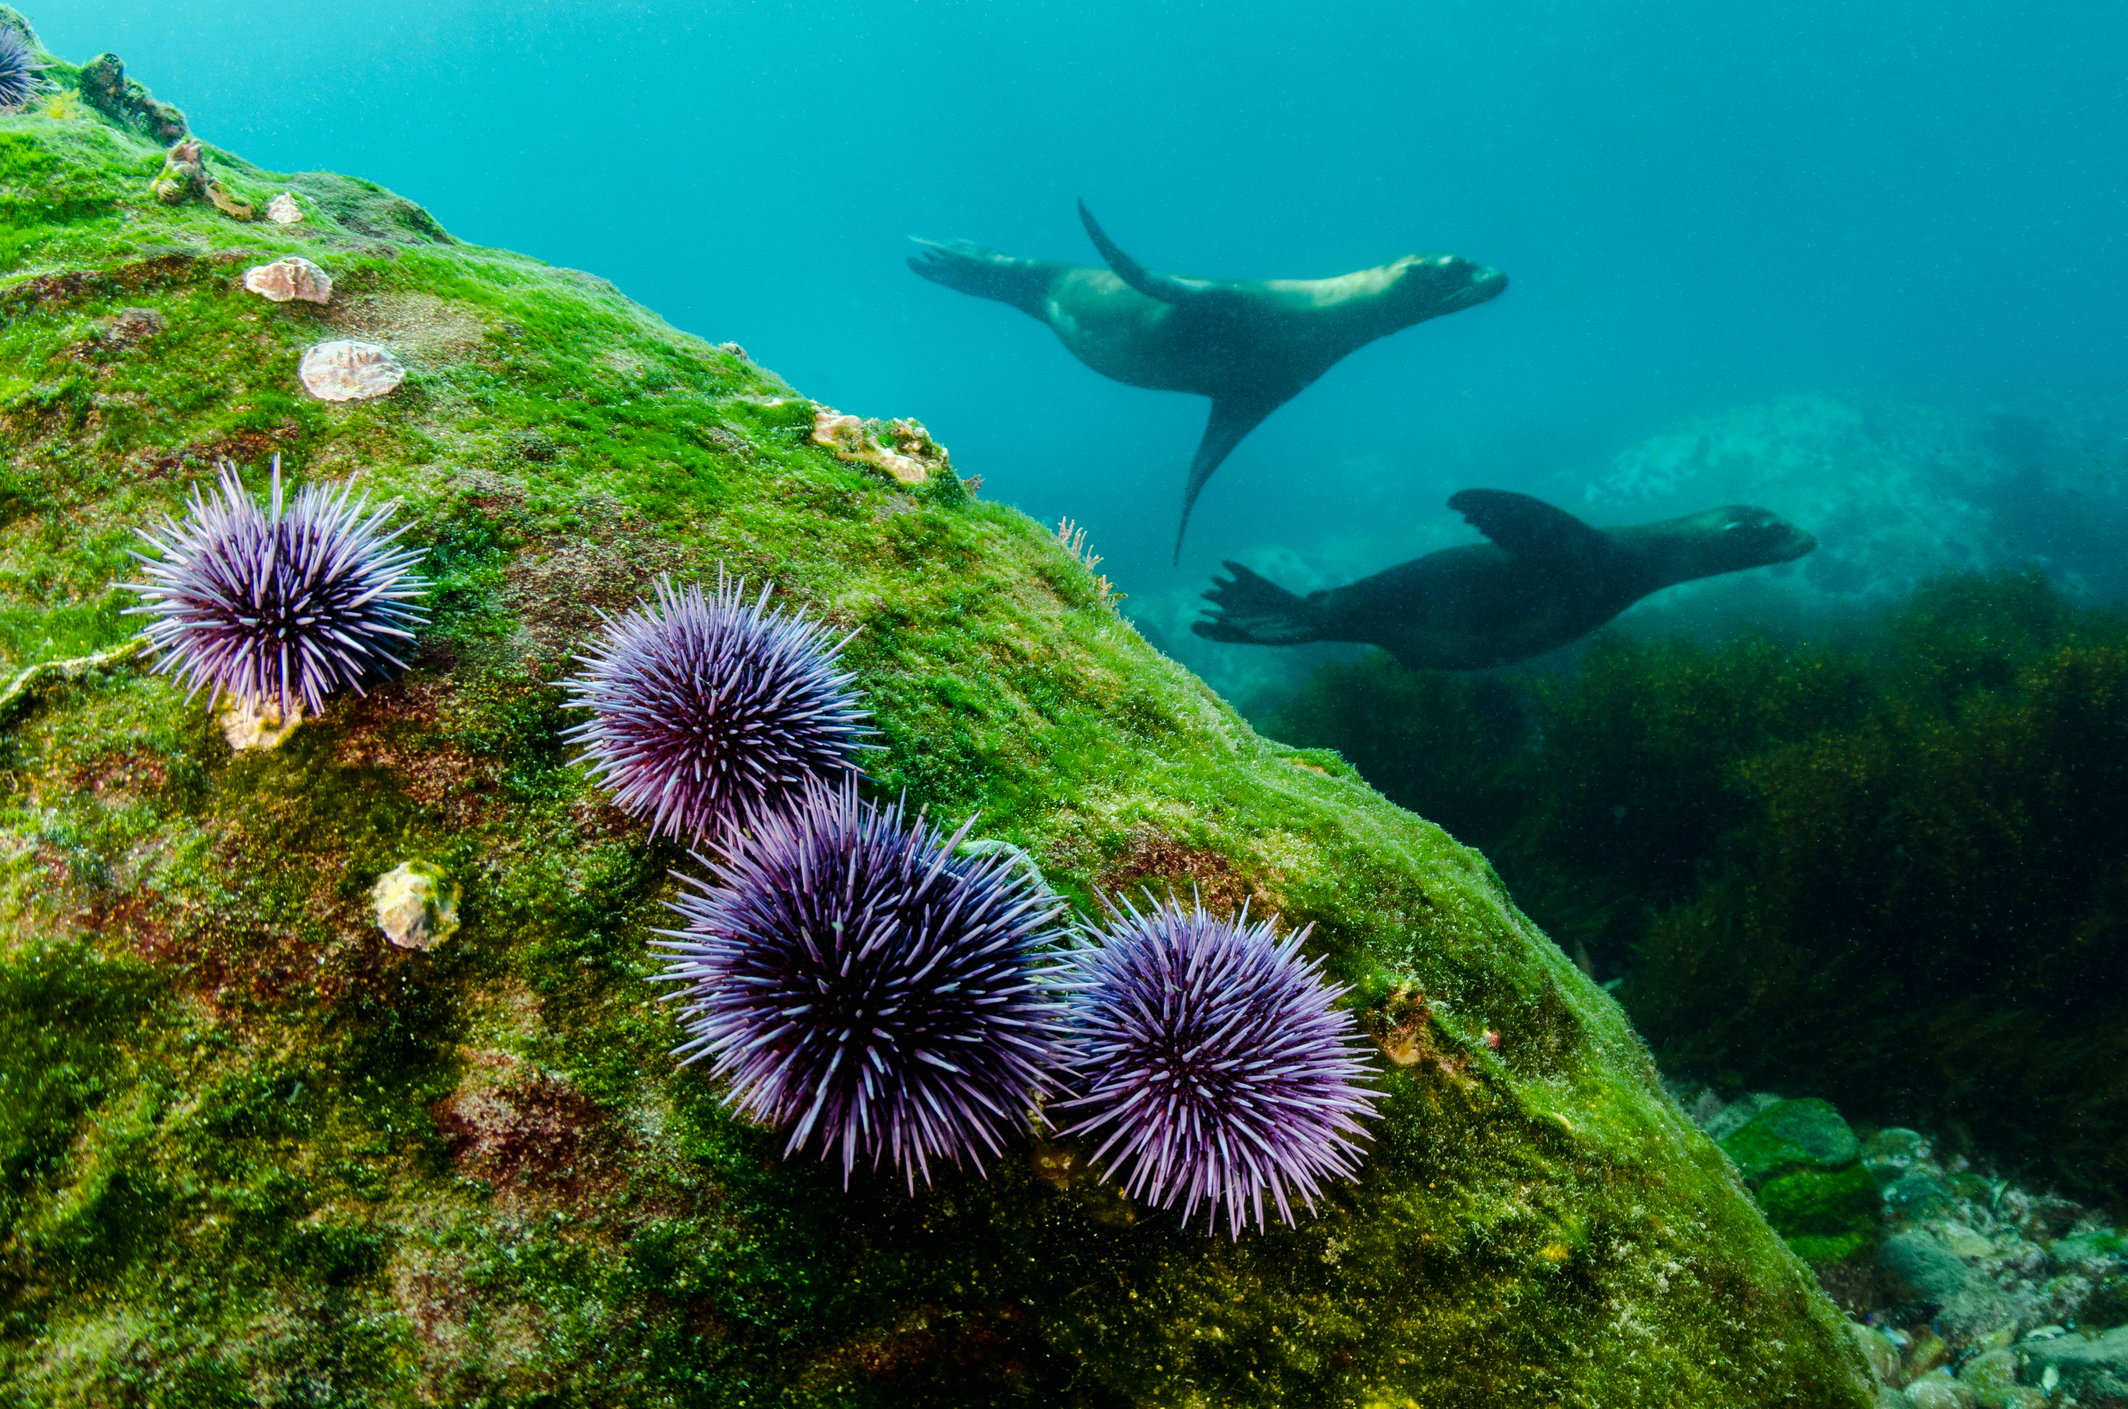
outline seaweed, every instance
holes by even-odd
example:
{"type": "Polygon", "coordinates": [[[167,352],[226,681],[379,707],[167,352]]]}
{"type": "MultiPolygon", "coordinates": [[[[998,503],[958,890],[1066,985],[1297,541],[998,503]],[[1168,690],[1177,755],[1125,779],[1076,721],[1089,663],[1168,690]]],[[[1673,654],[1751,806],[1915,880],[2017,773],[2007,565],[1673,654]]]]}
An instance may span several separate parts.
{"type": "Polygon", "coordinates": [[[1466,839],[1488,853],[1517,899],[1556,939],[1620,981],[1616,992],[1670,1074],[1724,1084],[1819,1091],[1862,1120],[1943,1128],[2094,1195],[2128,1195],[2128,956],[2128,622],[2107,609],[2072,606],[2038,570],[1936,577],[1876,623],[1800,646],[1751,635],[1711,644],[1600,636],[1579,669],[1566,674],[1423,679],[1380,659],[1324,670],[1267,725],[1280,738],[1337,749],[1394,799],[1472,819],[1466,839]],[[1521,735],[1470,729],[1477,700],[1511,691],[1530,721],[1521,735]],[[1436,802],[1428,791],[1455,787],[1470,795],[1436,802]]]}

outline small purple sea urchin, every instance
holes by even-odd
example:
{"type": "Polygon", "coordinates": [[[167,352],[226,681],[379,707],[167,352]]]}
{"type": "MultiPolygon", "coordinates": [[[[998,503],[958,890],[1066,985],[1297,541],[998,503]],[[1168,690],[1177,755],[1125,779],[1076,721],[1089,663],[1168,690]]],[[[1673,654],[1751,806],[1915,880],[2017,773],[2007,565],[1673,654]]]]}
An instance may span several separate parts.
{"type": "Polygon", "coordinates": [[[0,21],[0,113],[18,112],[25,107],[37,91],[45,65],[36,56],[21,34],[11,25],[0,21]]]}
{"type": "Polygon", "coordinates": [[[1289,1191],[1312,1208],[1323,1177],[1355,1175],[1359,1115],[1372,1115],[1371,1096],[1360,1083],[1371,1071],[1355,1049],[1362,1040],[1352,1017],[1331,1006],[1338,995],[1298,953],[1306,928],[1280,943],[1270,922],[1214,918],[1194,900],[1187,911],[1172,898],[1141,913],[1124,901],[1078,962],[1083,981],[1070,999],[1081,1051],[1073,1099],[1050,1107],[1058,1119],[1075,1117],[1063,1135],[1107,1135],[1092,1157],[1124,1178],[1126,1193],[1170,1207],[1181,1198],[1185,1225],[1202,1199],[1213,1229],[1222,1206],[1237,1239],[1252,1200],[1257,1227],[1264,1228],[1264,1193],[1268,1189],[1284,1222],[1294,1223],[1289,1191]]]}
{"type": "Polygon", "coordinates": [[[390,546],[403,529],[382,532],[392,505],[367,513],[368,499],[307,484],[284,506],[279,456],[273,462],[270,504],[264,511],[243,487],[231,462],[220,464],[220,494],[203,499],[196,488],[184,522],[166,518],[160,535],[138,530],[161,556],[137,553],[147,582],[122,584],[148,599],[128,612],[150,617],[143,633],[162,657],[157,670],[176,672],[191,688],[229,694],[252,709],[277,699],[284,719],[293,716],[297,700],[318,715],[325,696],[344,683],[362,694],[361,676],[404,664],[390,648],[413,639],[410,628],[425,618],[410,602],[426,587],[411,571],[421,552],[390,546]]]}
{"type": "Polygon", "coordinates": [[[823,1158],[839,1149],[845,1182],[859,1157],[904,1170],[911,1192],[934,1160],[998,1155],[1000,1129],[1020,1125],[1067,1055],[1058,968],[1044,953],[1056,938],[1060,903],[1007,854],[970,859],[953,856],[967,828],[949,837],[901,809],[858,802],[853,777],[834,787],[814,783],[793,812],[766,814],[750,835],[733,830],[726,858],[709,864],[714,882],[679,876],[690,888],[674,906],[686,927],[662,932],[689,1039],[678,1051],[714,1059],[713,1072],[731,1083],[725,1101],[789,1133],[785,1155],[816,1142],[823,1158]]]}
{"type": "Polygon", "coordinates": [[[592,717],[564,736],[585,748],[581,756],[623,810],[652,820],[652,832],[695,841],[727,820],[749,827],[763,814],[790,807],[811,780],[855,772],[854,757],[870,730],[848,689],[853,677],[834,668],[842,642],[829,642],[824,624],[768,611],[769,585],[749,605],[742,582],[721,576],[714,597],[697,585],[682,591],[661,579],[656,597],[615,619],[603,618],[602,638],[580,661],[585,670],[563,684],[573,691],[569,706],[592,710],[592,717]]]}

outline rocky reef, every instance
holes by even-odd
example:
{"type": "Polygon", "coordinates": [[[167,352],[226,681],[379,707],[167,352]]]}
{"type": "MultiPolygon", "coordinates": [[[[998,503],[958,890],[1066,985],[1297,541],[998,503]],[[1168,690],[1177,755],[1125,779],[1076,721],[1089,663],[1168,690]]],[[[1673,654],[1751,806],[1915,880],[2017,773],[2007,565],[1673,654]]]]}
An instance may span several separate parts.
{"type": "Polygon", "coordinates": [[[1868,1404],[1867,1364],[1801,1260],[1765,1225],[1729,1158],[1684,1117],[1619,1008],[1516,909],[1483,859],[1369,789],[1335,755],[1274,745],[1123,622],[1085,562],[1024,515],[980,500],[914,429],[887,465],[815,441],[823,410],[741,355],[677,331],[597,278],[454,241],[420,206],[352,177],[264,172],[201,139],[110,59],[46,71],[57,99],[0,122],[0,894],[0,1374],[19,1404],[918,1404],[1435,1406],[1868,1404]],[[781,1136],[732,1115],[713,1082],[670,1055],[681,1030],[648,981],[682,849],[613,807],[569,757],[563,676],[598,624],[657,580],[712,581],[725,567],[854,635],[843,658],[881,732],[868,786],[1024,852],[1072,903],[1142,886],[1315,928],[1306,943],[1379,1046],[1378,1116],[1357,1182],[1332,1186],[1318,1218],[1217,1239],[1118,1194],[1075,1142],[1024,1140],[982,1176],[946,1168],[931,1189],[781,1156],[781,1136]],[[412,669],[293,725],[236,734],[130,648],[134,531],[175,512],[230,459],[256,492],[277,454],[289,478],[396,500],[431,591],[412,669]],[[404,378],[359,400],[322,401],[298,377],[306,350],[344,340],[384,349],[404,378]],[[325,302],[250,293],[245,271],[300,257],[331,281],[325,302]]]}
{"type": "Polygon", "coordinates": [[[2128,1239],[2098,1211],[1985,1168],[1910,1127],[1877,1128],[1861,1139],[1829,1102],[1757,1092],[1726,1100],[1704,1084],[1678,1083],[1675,1091],[1703,1129],[1731,1154],[1771,1220],[1854,1319],[1851,1329],[1879,1382],[1878,1409],[2039,1409],[2048,1404],[2102,1409],[2128,1401],[2128,1239]]]}

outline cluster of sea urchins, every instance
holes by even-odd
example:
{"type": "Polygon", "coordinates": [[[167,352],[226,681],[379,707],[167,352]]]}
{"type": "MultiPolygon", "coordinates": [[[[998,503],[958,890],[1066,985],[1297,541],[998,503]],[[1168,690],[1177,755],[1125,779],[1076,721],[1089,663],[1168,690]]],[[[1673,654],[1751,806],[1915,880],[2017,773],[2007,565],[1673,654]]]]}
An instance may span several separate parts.
{"type": "Polygon", "coordinates": [[[274,457],[269,505],[263,509],[242,486],[232,463],[222,461],[218,494],[203,498],[196,488],[183,522],[166,517],[159,534],[139,529],[157,555],[136,552],[146,581],[124,584],[147,599],[128,612],[149,617],[143,633],[161,655],[157,670],[176,673],[194,693],[208,687],[211,699],[227,694],[255,711],[276,702],[284,719],[294,719],[298,702],[317,715],[326,696],[344,684],[362,693],[362,677],[406,664],[395,655],[424,615],[410,603],[426,588],[412,570],[421,552],[392,546],[402,529],[384,530],[393,506],[368,511],[367,499],[309,484],[284,501],[279,456],[274,457]]]}
{"type": "Polygon", "coordinates": [[[1234,1238],[1248,1220],[1265,1227],[1265,1194],[1289,1225],[1296,1199],[1312,1210],[1326,1179],[1354,1177],[1371,1100],[1357,1026],[1300,950],[1306,929],[1279,940],[1271,923],[1216,917],[1170,899],[1142,913],[1124,902],[1088,945],[1061,949],[1060,902],[1008,853],[972,859],[955,855],[967,827],[950,837],[901,809],[860,802],[848,776],[838,788],[814,783],[794,810],[767,814],[749,831],[727,829],[727,851],[707,881],[682,874],[681,929],[660,931],[683,1011],[686,1061],[708,1057],[731,1105],[787,1134],[785,1156],[809,1147],[841,1161],[845,1185],[858,1161],[898,1166],[911,1188],[937,1162],[997,1156],[1004,1131],[1028,1124],[1033,1103],[1046,1094],[1064,1135],[1100,1140],[1094,1160],[1122,1178],[1127,1193],[1192,1215],[1203,1201],[1213,1228],[1222,1209],[1234,1238]]]}
{"type": "Polygon", "coordinates": [[[764,814],[750,831],[729,828],[726,855],[711,865],[714,882],[681,876],[690,888],[673,907],[687,923],[660,942],[671,958],[665,978],[682,983],[687,1061],[707,1055],[728,1086],[726,1101],[788,1133],[786,1156],[810,1146],[841,1161],[845,1185],[858,1160],[899,1167],[912,1191],[937,1162],[998,1156],[1008,1129],[1025,1126],[1037,1097],[1052,1088],[1069,1049],[1054,953],[1062,904],[1007,855],[970,859],[954,855],[967,827],[950,836],[901,808],[859,801],[852,776],[837,786],[811,785],[794,811],[764,814]]]}
{"type": "Polygon", "coordinates": [[[693,843],[731,823],[746,828],[770,813],[789,809],[813,780],[850,773],[870,731],[849,689],[852,677],[835,666],[842,642],[830,641],[823,623],[769,611],[770,585],[747,601],[743,583],[721,575],[715,595],[660,580],[655,599],[603,623],[600,640],[579,659],[583,671],[567,682],[572,707],[588,709],[592,716],[565,736],[585,749],[579,757],[625,811],[650,820],[652,835],[666,834],[693,843]]]}
{"type": "Polygon", "coordinates": [[[45,64],[38,59],[20,32],[11,25],[0,20],[0,113],[20,112],[36,94],[45,64]]]}
{"type": "MultiPolygon", "coordinates": [[[[786,1155],[811,1147],[840,1160],[846,1184],[858,1161],[899,1168],[911,1188],[939,1162],[984,1164],[1047,1096],[1065,1134],[1100,1140],[1094,1157],[1136,1197],[1226,1216],[1233,1237],[1250,1218],[1265,1227],[1265,1193],[1288,1224],[1295,1196],[1312,1209],[1326,1178],[1353,1176],[1370,1100],[1356,1026],[1300,949],[1306,930],[1278,940],[1271,923],[1218,918],[1170,899],[1141,912],[1124,902],[1086,944],[1067,945],[1062,902],[1011,855],[958,856],[964,836],[857,797],[855,758],[870,732],[822,624],[768,611],[769,588],[747,601],[743,583],[721,577],[715,595],[660,582],[655,599],[609,621],[569,686],[592,717],[569,734],[618,803],[662,833],[719,846],[709,881],[682,875],[681,929],[660,931],[690,1039],[679,1049],[727,1082],[727,1102],[787,1133],[786,1155]]],[[[186,521],[166,520],[138,585],[162,669],[256,707],[277,699],[285,715],[397,659],[386,646],[412,638],[415,551],[393,548],[384,510],[311,486],[284,506],[278,457],[263,512],[224,462],[218,497],[195,496],[186,521]]]]}

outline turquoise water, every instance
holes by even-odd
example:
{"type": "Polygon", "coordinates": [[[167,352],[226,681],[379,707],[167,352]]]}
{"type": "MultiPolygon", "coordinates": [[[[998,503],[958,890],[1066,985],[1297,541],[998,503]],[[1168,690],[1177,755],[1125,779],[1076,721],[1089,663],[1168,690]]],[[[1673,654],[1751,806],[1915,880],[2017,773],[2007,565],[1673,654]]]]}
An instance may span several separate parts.
{"type": "MultiPolygon", "coordinates": [[[[102,0],[32,7],[45,42],[76,59],[108,48],[210,139],[271,168],[326,167],[369,176],[427,205],[454,234],[602,274],[685,329],[742,344],[806,393],[858,414],[922,418],[992,497],[1082,523],[1150,633],[1240,693],[1269,653],[1209,651],[1185,633],[1194,599],[1221,558],[1250,560],[1296,587],[1335,583],[1471,535],[1441,501],[1469,483],[1530,490],[1624,523],[1763,489],[1766,478],[1607,490],[1617,457],[1701,419],[1808,393],[1951,410],[2069,396],[2104,459],[2120,420],[2108,399],[2128,380],[2128,189],[2118,135],[2128,129],[2128,10],[2109,4],[1730,3],[1232,4],[485,4],[399,0],[302,10],[244,0],[102,0]],[[1435,248],[1500,267],[1514,282],[1503,299],[1365,347],[1258,428],[1209,485],[1178,570],[1167,566],[1182,482],[1207,403],[1103,380],[1021,313],[922,282],[904,267],[909,235],[968,238],[1021,254],[1097,263],[1072,209],[1083,195],[1124,247],[1155,268],[1228,277],[1324,276],[1435,248]]],[[[2045,552],[2072,516],[2036,511],[2023,550],[2045,552]]],[[[1825,537],[1821,504],[1769,503],[1825,537]]],[[[1819,468],[1827,479],[1866,473],[1836,444],[1819,468]]],[[[2101,578],[2110,549],[2080,543],[2078,569],[2101,578]]]]}

